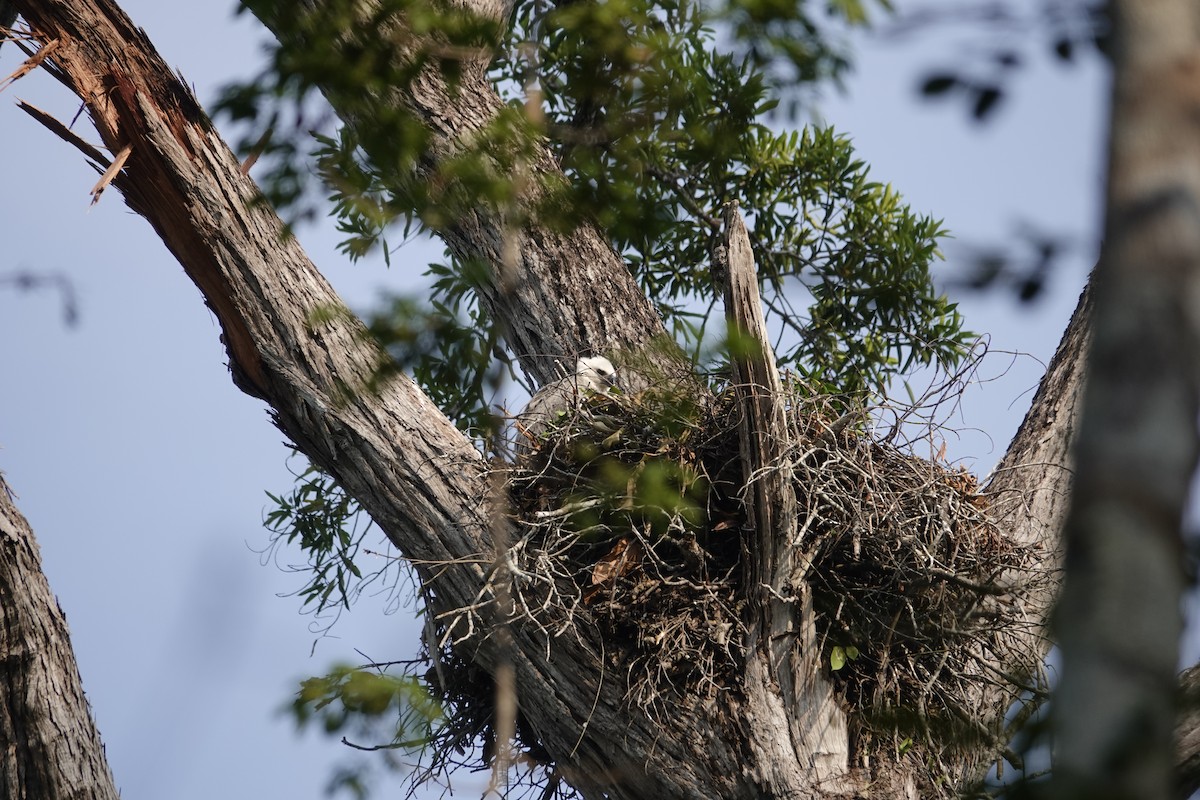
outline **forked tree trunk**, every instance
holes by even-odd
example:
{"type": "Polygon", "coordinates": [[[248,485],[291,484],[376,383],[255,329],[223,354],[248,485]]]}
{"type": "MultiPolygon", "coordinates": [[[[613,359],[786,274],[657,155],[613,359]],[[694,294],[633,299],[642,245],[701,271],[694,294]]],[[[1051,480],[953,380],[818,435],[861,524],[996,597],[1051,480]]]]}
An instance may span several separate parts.
{"type": "MultiPolygon", "coordinates": [[[[112,0],[17,0],[54,72],[83,99],[107,149],[128,156],[112,180],[132,209],[149,220],[220,319],[236,385],[272,405],[278,426],[316,463],[328,470],[358,500],[425,580],[433,614],[452,613],[486,594],[495,509],[489,498],[488,464],[411,381],[391,381],[379,391],[368,391],[382,357],[350,314],[328,314],[344,306],[270,210],[249,202],[257,192],[189,92],[112,0]]],[[[850,745],[842,713],[835,708],[811,644],[811,619],[802,586],[786,586],[791,555],[777,530],[758,530],[765,549],[754,573],[763,585],[750,616],[760,621],[748,674],[754,675],[749,697],[679,703],[670,719],[650,719],[626,705],[623,674],[612,671],[594,634],[546,639],[536,631],[516,626],[512,658],[523,715],[553,755],[565,778],[588,798],[841,798],[870,791],[873,797],[908,797],[915,791],[895,761],[849,764],[850,745]]],[[[543,380],[553,376],[551,354],[642,348],[663,331],[654,313],[599,230],[587,226],[566,235],[528,224],[519,231],[516,288],[500,289],[506,221],[481,209],[452,228],[447,241],[464,258],[480,258],[496,272],[483,294],[529,372],[543,380]]],[[[988,488],[1011,534],[1054,568],[1069,473],[1066,452],[1072,435],[1088,309],[1083,303],[1003,464],[988,488]]],[[[502,106],[477,64],[452,94],[430,73],[411,92],[379,99],[414,109],[437,127],[421,162],[428,168],[453,155],[459,138],[487,124],[502,106]]],[[[1014,647],[1035,661],[1045,647],[1042,632],[1053,581],[1036,594],[1020,596],[1029,621],[1014,647]]],[[[481,666],[494,669],[498,657],[492,641],[478,634],[462,645],[481,666]]],[[[38,112],[26,109],[105,168],[108,159],[38,112]]],[[[787,508],[762,513],[773,501],[769,494],[756,500],[762,526],[786,529],[787,508]]],[[[978,702],[992,710],[987,727],[999,729],[1007,697],[981,691],[978,702]]],[[[991,742],[961,767],[966,781],[995,748],[991,742]]],[[[753,382],[769,388],[746,402],[773,402],[770,378],[756,373],[753,382]]],[[[531,169],[553,171],[554,161],[545,150],[531,158],[531,169]]],[[[479,11],[503,19],[508,7],[480,1],[479,11]]],[[[740,245],[735,234],[728,245],[731,261],[740,245]]]]}

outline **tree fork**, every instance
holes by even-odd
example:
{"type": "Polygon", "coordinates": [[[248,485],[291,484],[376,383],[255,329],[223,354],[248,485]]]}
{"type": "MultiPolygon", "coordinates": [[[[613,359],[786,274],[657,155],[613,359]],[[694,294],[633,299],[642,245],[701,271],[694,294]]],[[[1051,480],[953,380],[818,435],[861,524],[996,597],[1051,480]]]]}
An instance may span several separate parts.
{"type": "MultiPolygon", "coordinates": [[[[61,40],[52,67],[83,99],[106,146],[114,153],[133,145],[126,167],[113,181],[132,208],[147,219],[199,288],[221,323],[236,385],[273,406],[275,422],[313,461],[328,471],[354,496],[423,577],[435,615],[470,607],[486,588],[485,565],[492,561],[489,530],[494,512],[487,503],[487,467],[481,455],[410,380],[392,380],[375,394],[368,390],[382,354],[366,340],[362,325],[345,312],[336,295],[270,210],[255,202],[256,189],[188,92],[142,34],[110,0],[22,0],[17,5],[39,41],[61,40]]],[[[531,631],[518,631],[513,662],[524,714],[574,786],[586,797],[729,798],[761,796],[753,777],[742,772],[738,731],[719,725],[706,708],[680,707],[670,730],[647,718],[626,714],[622,676],[609,674],[598,644],[578,639],[551,642],[553,658],[546,657],[547,642],[531,631]]],[[[490,670],[497,663],[493,645],[485,638],[465,643],[471,657],[490,670]]],[[[592,265],[557,263],[559,275],[587,275],[592,265]]],[[[620,306],[607,310],[614,320],[626,311],[620,306]]]]}
{"type": "MultiPolygon", "coordinates": [[[[136,27],[108,0],[19,0],[16,5],[42,43],[59,42],[47,64],[83,98],[107,147],[115,153],[131,147],[128,163],[114,181],[133,209],[148,219],[220,318],[236,385],[271,404],[278,424],[313,460],[328,470],[354,495],[428,582],[438,612],[468,606],[483,587],[491,550],[486,468],[478,453],[410,381],[392,381],[376,396],[362,390],[382,357],[347,314],[328,314],[343,306],[271,212],[250,202],[256,191],[189,93],[136,27]]],[[[554,660],[542,656],[546,643],[529,631],[518,631],[515,665],[527,716],[572,782],[588,797],[764,797],[761,775],[746,774],[743,758],[750,736],[771,744],[770,720],[751,706],[724,709],[745,714],[718,721],[708,709],[681,707],[669,730],[624,713],[619,677],[607,673],[596,643],[573,639],[553,642],[554,660]]],[[[1011,537],[1043,548],[1049,575],[1057,568],[1058,537],[1071,478],[1065,449],[1072,439],[1090,315],[1084,299],[1029,413],[987,489],[1011,537]]],[[[579,320],[568,306],[517,293],[503,314],[528,316],[520,350],[561,355],[573,347],[641,346],[652,333],[645,296],[609,307],[603,329],[579,320]]],[[[579,289],[573,268],[591,249],[574,252],[569,238],[522,267],[579,289]]],[[[1053,577],[1038,602],[1028,604],[1030,646],[1043,647],[1044,614],[1057,582],[1053,577]]],[[[757,769],[779,768],[778,787],[795,768],[795,753],[789,745],[773,752],[757,769]]],[[[606,256],[600,270],[578,272],[613,287],[624,265],[606,256]]],[[[463,246],[486,250],[487,226],[463,226],[463,246]]],[[[844,797],[843,789],[808,785],[798,796],[844,797]]],[[[526,365],[537,377],[548,378],[551,362],[535,359],[526,365]]],[[[495,657],[484,641],[475,655],[486,667],[495,657]]],[[[545,232],[528,228],[530,243],[545,232]]],[[[616,297],[632,298],[627,284],[616,297]]]]}

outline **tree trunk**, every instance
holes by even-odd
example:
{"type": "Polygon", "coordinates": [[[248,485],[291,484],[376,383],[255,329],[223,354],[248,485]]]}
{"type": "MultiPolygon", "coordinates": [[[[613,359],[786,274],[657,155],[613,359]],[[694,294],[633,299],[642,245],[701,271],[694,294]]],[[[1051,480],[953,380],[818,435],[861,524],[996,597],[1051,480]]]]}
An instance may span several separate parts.
{"type": "Polygon", "coordinates": [[[1057,760],[1054,783],[1060,797],[1166,798],[1172,795],[1176,672],[1184,579],[1180,528],[1200,445],[1196,437],[1200,340],[1195,301],[1200,294],[1200,108],[1200,8],[1190,0],[1112,1],[1114,77],[1104,249],[1096,273],[1094,338],[1078,436],[1075,489],[1066,529],[1066,573],[1056,629],[1063,656],[1062,679],[1055,706],[1057,760]]]}
{"type": "Polygon", "coordinates": [[[9,800],[117,800],[118,795],[82,686],[69,638],[66,621],[41,570],[40,553],[29,524],[14,506],[8,485],[0,477],[0,745],[0,797],[9,800]]]}
{"type": "MultiPolygon", "coordinates": [[[[477,600],[490,595],[491,531],[509,524],[489,497],[489,464],[410,380],[393,380],[377,391],[370,389],[382,358],[357,321],[344,306],[270,210],[250,202],[257,192],[183,83],[111,0],[17,0],[56,73],[83,99],[106,148],[126,157],[111,179],[131,207],[151,223],[220,319],[235,384],[271,405],[278,425],[311,459],[337,477],[421,574],[432,614],[445,615],[459,650],[490,671],[500,656],[487,631],[495,619],[477,600]]],[[[802,585],[788,586],[779,567],[795,553],[772,552],[758,567],[764,591],[749,595],[768,643],[752,647],[744,693],[681,701],[666,719],[628,708],[626,674],[610,662],[594,630],[549,638],[533,626],[514,626],[511,655],[523,717],[548,748],[563,776],[586,797],[637,798],[845,797],[867,792],[876,797],[909,797],[914,791],[902,758],[881,758],[868,769],[850,761],[851,739],[810,646],[811,620],[802,585]],[[786,660],[764,655],[784,648],[786,660]]],[[[515,275],[503,268],[508,221],[481,208],[454,223],[445,238],[461,257],[482,259],[494,268],[483,295],[528,371],[543,381],[554,376],[554,358],[586,350],[640,350],[663,331],[652,308],[600,231],[589,225],[565,234],[524,222],[516,237],[515,275]]],[[[1069,478],[1066,453],[1073,429],[1089,308],[1084,300],[1030,411],[987,491],[1011,538],[1039,552],[1048,579],[1035,586],[1014,579],[1008,602],[1028,620],[1003,651],[1021,655],[1020,664],[995,663],[992,654],[980,652],[981,669],[1034,672],[1044,651],[1045,614],[1054,590],[1060,525],[1069,478]]],[[[435,126],[421,169],[435,170],[468,135],[494,117],[501,105],[477,64],[451,94],[436,75],[425,75],[412,94],[381,99],[413,109],[435,126]]],[[[980,689],[979,704],[994,710],[986,728],[999,731],[1012,693],[980,689]]],[[[104,167],[110,163],[67,130],[26,107],[59,135],[104,167]]],[[[990,740],[961,770],[968,781],[998,747],[990,740]]],[[[548,172],[556,169],[547,151],[534,155],[530,169],[548,172]]],[[[757,539],[779,549],[789,540],[758,529],[757,539]]],[[[508,7],[479,3],[482,11],[502,19],[508,7]]]]}

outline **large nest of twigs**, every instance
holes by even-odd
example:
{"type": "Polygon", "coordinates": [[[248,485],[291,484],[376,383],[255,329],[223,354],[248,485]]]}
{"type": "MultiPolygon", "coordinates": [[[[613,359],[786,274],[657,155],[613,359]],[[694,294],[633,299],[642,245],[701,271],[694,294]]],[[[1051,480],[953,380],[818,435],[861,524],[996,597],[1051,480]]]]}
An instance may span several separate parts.
{"type": "Polygon", "coordinates": [[[1016,543],[995,525],[974,474],[923,459],[849,430],[830,438],[827,414],[812,412],[815,399],[796,404],[794,422],[802,458],[791,460],[799,508],[799,541],[812,558],[808,575],[824,659],[862,731],[900,733],[889,741],[894,746],[911,740],[936,752],[971,748],[987,733],[979,715],[995,716],[993,708],[979,709],[980,690],[985,683],[1003,688],[1002,696],[1014,697],[1020,688],[1010,682],[1040,660],[1039,654],[1013,649],[1024,638],[1012,636],[1018,626],[1028,624],[1011,605],[1028,587],[1042,555],[1016,543]]]}
{"type": "MultiPolygon", "coordinates": [[[[747,528],[735,392],[730,388],[713,395],[666,392],[589,397],[530,444],[511,472],[510,497],[518,534],[512,545],[514,624],[535,626],[547,635],[600,635],[611,667],[626,672],[629,705],[662,713],[673,703],[740,689],[749,593],[743,586],[743,560],[763,534],[747,528]]],[[[998,579],[1028,569],[1033,559],[992,524],[974,477],[873,440],[862,433],[863,423],[845,425],[844,408],[792,386],[787,400],[792,442],[781,467],[793,471],[798,513],[796,540],[804,551],[824,662],[862,733],[893,746],[907,738],[943,751],[978,715],[970,700],[979,681],[1001,681],[981,668],[980,660],[1004,653],[1007,615],[995,602],[998,579]]]]}
{"type": "Polygon", "coordinates": [[[635,396],[594,396],[556,422],[515,469],[511,483],[513,509],[521,534],[515,546],[522,578],[513,598],[526,619],[557,635],[580,623],[598,626],[612,667],[627,672],[630,703],[656,711],[680,697],[708,696],[733,684],[741,662],[743,601],[738,590],[743,508],[737,496],[742,471],[736,457],[737,433],[721,422],[727,415],[726,402],[699,404],[690,397],[651,392],[635,396]]]}

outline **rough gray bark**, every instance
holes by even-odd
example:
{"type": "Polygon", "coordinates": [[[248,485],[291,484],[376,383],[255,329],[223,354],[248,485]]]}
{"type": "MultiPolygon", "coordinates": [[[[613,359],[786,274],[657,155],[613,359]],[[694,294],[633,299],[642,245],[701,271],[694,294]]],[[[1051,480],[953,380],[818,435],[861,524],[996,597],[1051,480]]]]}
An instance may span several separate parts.
{"type": "MultiPolygon", "coordinates": [[[[279,428],[354,495],[422,575],[435,613],[469,607],[486,587],[495,511],[489,500],[488,464],[409,380],[394,380],[377,392],[367,391],[381,357],[350,314],[328,314],[343,305],[268,209],[246,203],[256,191],[185,87],[111,0],[19,0],[18,7],[44,47],[55,44],[51,67],[82,97],[107,149],[129,157],[113,181],[131,207],[152,224],[219,317],[236,385],[271,404],[279,428]]],[[[911,795],[903,780],[884,786],[887,764],[871,775],[850,770],[845,763],[847,744],[818,672],[791,642],[806,642],[804,612],[789,607],[781,565],[795,554],[773,552],[762,563],[765,594],[779,593],[759,612],[768,632],[780,633],[790,664],[751,661],[759,672],[748,697],[680,703],[672,720],[652,720],[625,710],[624,675],[610,669],[599,641],[568,636],[550,640],[518,625],[512,657],[523,714],[555,757],[566,778],[587,797],[638,798],[840,797],[868,790],[879,798],[911,795]]],[[[494,265],[493,285],[484,292],[530,372],[543,381],[554,375],[556,357],[588,349],[639,349],[662,330],[660,323],[601,233],[592,227],[566,235],[526,225],[517,236],[516,276],[503,274],[503,245],[508,228],[504,216],[481,210],[447,234],[451,247],[494,265]],[[501,291],[500,281],[512,279],[518,288],[501,291]]],[[[1067,448],[1073,430],[1088,317],[1083,303],[1031,409],[988,489],[1015,537],[1043,549],[1049,570],[1057,566],[1057,540],[1069,479],[1067,448]]],[[[468,74],[471,89],[449,94],[434,75],[426,75],[414,94],[383,99],[415,108],[436,127],[425,168],[453,154],[460,137],[484,124],[498,110],[498,100],[480,74],[468,74]]],[[[1028,618],[1026,649],[1038,655],[1053,579],[1042,594],[1020,593],[1028,618]]],[[[496,666],[494,643],[478,634],[462,644],[482,666],[496,666]]],[[[105,159],[67,131],[50,127],[95,160],[105,159]]],[[[531,161],[531,170],[554,170],[545,152],[531,161]]],[[[1005,703],[982,693],[980,699],[1002,717],[1005,703]]],[[[460,630],[489,623],[463,614],[460,630]]]]}
{"type": "Polygon", "coordinates": [[[0,476],[0,796],[8,800],[116,800],[118,796],[104,751],[83,691],[64,616],[42,572],[39,550],[29,525],[15,507],[8,486],[0,476]]]}
{"type": "Polygon", "coordinates": [[[1193,795],[1200,787],[1200,666],[1195,666],[1184,671],[1180,678],[1180,688],[1179,697],[1180,711],[1176,724],[1176,744],[1175,761],[1176,765],[1174,797],[1178,800],[1185,800],[1193,795]]]}
{"type": "Polygon", "coordinates": [[[1066,528],[1065,578],[1056,629],[1062,652],[1062,678],[1055,704],[1057,758],[1054,785],[1059,797],[1167,798],[1172,794],[1176,677],[1183,586],[1181,522],[1200,447],[1196,434],[1200,330],[1195,312],[1200,283],[1200,96],[1195,89],[1200,71],[1200,6],[1186,0],[1117,0],[1109,5],[1114,17],[1114,78],[1104,248],[1096,273],[1092,348],[1078,434],[1074,491],[1066,528]]]}

